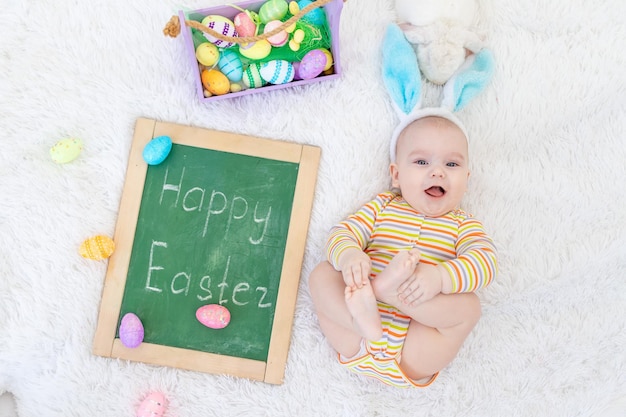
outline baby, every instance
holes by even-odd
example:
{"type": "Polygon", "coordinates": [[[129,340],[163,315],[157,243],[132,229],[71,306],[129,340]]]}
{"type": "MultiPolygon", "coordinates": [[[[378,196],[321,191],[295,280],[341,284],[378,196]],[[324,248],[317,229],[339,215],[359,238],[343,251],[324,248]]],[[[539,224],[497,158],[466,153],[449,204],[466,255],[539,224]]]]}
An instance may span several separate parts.
{"type": "Polygon", "coordinates": [[[311,274],[309,284],[322,332],[339,355],[339,362],[357,373],[377,378],[386,384],[402,387],[423,387],[429,385],[443,368],[454,359],[466,338],[478,321],[481,313],[480,301],[474,292],[490,283],[496,274],[496,249],[491,239],[485,232],[482,224],[460,209],[459,205],[467,188],[469,173],[468,144],[466,130],[453,115],[437,111],[411,119],[398,129],[392,140],[390,172],[393,190],[381,193],[355,213],[332,229],[326,247],[327,261],[317,266],[311,274]]]}

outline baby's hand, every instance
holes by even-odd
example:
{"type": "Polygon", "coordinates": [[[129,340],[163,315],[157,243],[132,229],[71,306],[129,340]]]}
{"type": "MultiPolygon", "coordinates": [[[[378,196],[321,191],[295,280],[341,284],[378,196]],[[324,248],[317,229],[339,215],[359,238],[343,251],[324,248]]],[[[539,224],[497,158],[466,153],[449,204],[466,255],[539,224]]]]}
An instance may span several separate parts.
{"type": "Polygon", "coordinates": [[[360,288],[368,281],[371,268],[371,261],[368,255],[363,252],[362,250],[354,248],[344,250],[339,261],[339,265],[346,286],[353,288],[360,288]]]}
{"type": "Polygon", "coordinates": [[[436,266],[420,263],[417,267],[415,273],[413,274],[398,287],[398,298],[405,304],[415,306],[431,299],[442,291],[442,271],[436,266]]]}

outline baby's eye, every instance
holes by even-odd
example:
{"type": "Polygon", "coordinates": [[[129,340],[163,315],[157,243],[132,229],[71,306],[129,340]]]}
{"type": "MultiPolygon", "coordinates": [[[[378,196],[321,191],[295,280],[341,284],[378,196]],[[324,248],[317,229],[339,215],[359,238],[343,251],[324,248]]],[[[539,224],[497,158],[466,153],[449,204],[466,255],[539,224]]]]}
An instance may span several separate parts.
{"type": "Polygon", "coordinates": [[[448,162],[446,165],[449,167],[456,167],[460,165],[455,162],[448,162]]]}
{"type": "Polygon", "coordinates": [[[425,160],[421,159],[417,160],[414,162],[418,165],[426,165],[429,163],[425,160]]]}

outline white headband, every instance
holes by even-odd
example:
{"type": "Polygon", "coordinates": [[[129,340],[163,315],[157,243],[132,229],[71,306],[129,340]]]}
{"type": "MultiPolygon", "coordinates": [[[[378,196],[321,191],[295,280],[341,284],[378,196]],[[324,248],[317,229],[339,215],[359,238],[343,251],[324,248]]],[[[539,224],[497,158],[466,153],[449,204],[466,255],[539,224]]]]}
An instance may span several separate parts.
{"type": "Polygon", "coordinates": [[[466,129],[462,122],[450,111],[446,108],[442,107],[430,107],[428,108],[421,108],[413,112],[407,117],[403,118],[399,125],[394,130],[390,143],[390,158],[391,162],[395,162],[396,156],[396,149],[397,141],[402,131],[412,123],[420,119],[428,117],[438,117],[446,119],[456,125],[462,132],[469,143],[469,137],[466,129]]]}

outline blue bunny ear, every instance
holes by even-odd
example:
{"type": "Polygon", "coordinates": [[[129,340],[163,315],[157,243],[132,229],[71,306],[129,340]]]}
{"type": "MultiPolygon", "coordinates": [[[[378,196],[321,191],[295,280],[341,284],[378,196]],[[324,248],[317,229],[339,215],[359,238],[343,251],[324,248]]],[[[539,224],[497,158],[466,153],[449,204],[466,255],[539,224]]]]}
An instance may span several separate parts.
{"type": "Polygon", "coordinates": [[[410,113],[415,107],[420,105],[421,97],[421,75],[418,66],[417,57],[413,48],[404,35],[401,29],[395,24],[390,24],[387,29],[383,42],[383,80],[389,94],[397,108],[406,115],[410,113]]]}
{"type": "Polygon", "coordinates": [[[483,49],[476,54],[470,56],[465,62],[448,81],[444,87],[442,105],[455,112],[461,109],[485,89],[493,76],[494,68],[495,65],[492,53],[488,49],[483,49]]]}

